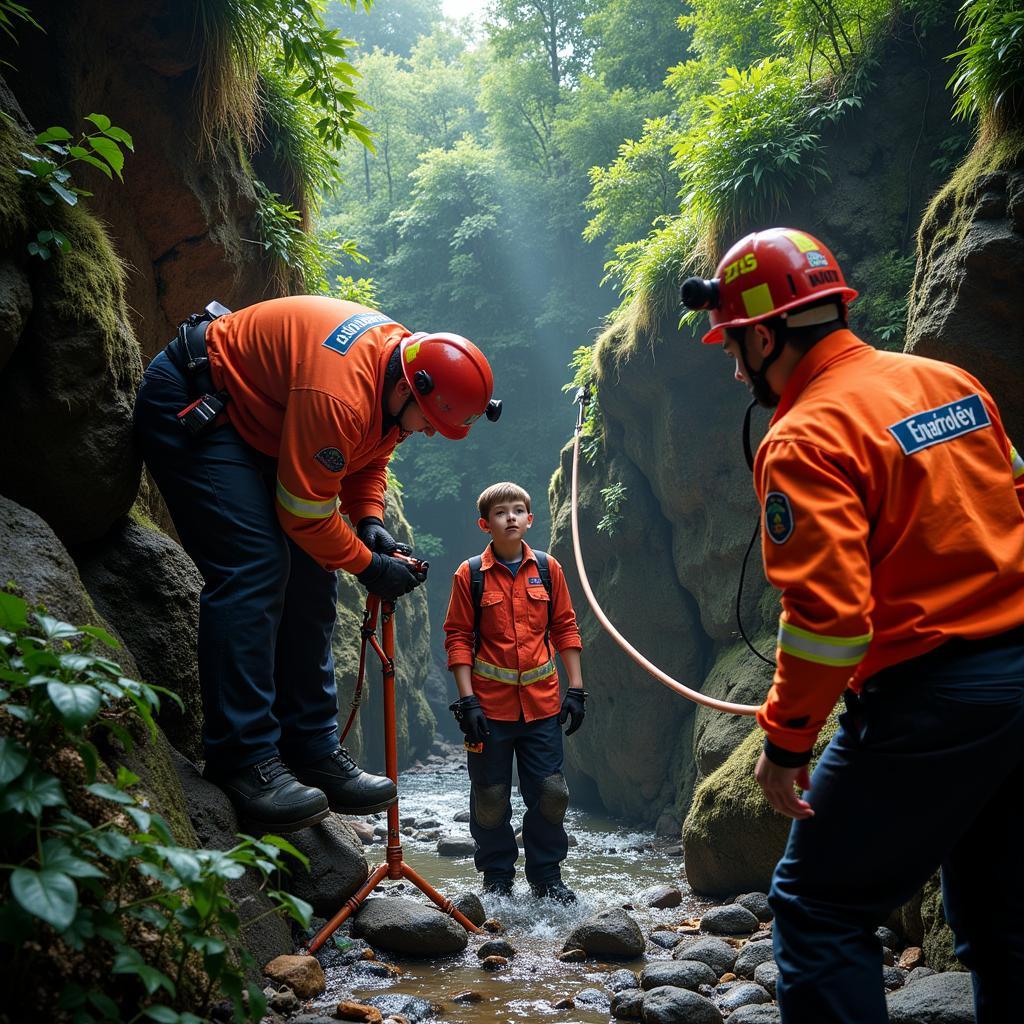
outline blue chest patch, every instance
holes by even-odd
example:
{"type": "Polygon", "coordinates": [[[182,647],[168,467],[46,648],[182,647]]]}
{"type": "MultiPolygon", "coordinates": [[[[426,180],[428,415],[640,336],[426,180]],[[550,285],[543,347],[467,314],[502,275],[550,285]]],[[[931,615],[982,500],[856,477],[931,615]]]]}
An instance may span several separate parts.
{"type": "Polygon", "coordinates": [[[888,428],[907,456],[931,446],[951,440],[976,430],[991,426],[991,421],[980,396],[974,394],[939,407],[913,414],[888,428]]]}
{"type": "Polygon", "coordinates": [[[791,504],[787,496],[781,492],[770,492],[766,495],[764,507],[764,520],[766,532],[770,540],[777,544],[784,544],[792,534],[794,529],[794,518],[791,504]]]}
{"type": "Polygon", "coordinates": [[[394,323],[391,319],[377,312],[357,313],[348,318],[332,331],[322,345],[342,355],[346,355],[352,344],[367,331],[374,327],[394,323]]]}
{"type": "Polygon", "coordinates": [[[543,580],[539,577],[529,577],[527,581],[528,585],[541,585],[543,580]]]}

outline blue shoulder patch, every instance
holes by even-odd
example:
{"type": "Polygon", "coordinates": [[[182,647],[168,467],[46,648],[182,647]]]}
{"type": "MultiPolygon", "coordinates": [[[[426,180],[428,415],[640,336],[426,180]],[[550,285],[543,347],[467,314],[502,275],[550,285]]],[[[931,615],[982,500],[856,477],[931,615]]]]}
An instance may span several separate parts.
{"type": "Polygon", "coordinates": [[[934,445],[948,441],[980,429],[991,426],[991,420],[979,395],[974,394],[939,407],[918,412],[887,428],[899,444],[905,455],[910,455],[934,445]]]}
{"type": "Polygon", "coordinates": [[[322,345],[342,355],[346,355],[352,344],[367,331],[374,327],[395,323],[392,319],[374,311],[359,313],[348,318],[332,331],[322,345]]]}
{"type": "Polygon", "coordinates": [[[767,535],[773,542],[780,545],[786,542],[793,533],[795,524],[791,505],[787,496],[781,492],[769,492],[766,497],[764,508],[764,519],[767,535]]]}

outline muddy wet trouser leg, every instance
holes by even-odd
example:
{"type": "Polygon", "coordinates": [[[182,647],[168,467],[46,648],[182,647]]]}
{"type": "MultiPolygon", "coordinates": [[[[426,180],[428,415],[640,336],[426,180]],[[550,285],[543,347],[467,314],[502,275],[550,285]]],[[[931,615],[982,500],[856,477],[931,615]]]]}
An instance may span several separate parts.
{"type": "Polygon", "coordinates": [[[1021,815],[1024,754],[1024,645],[1015,645],[956,658],[953,651],[904,663],[870,680],[862,697],[851,699],[838,731],[814,771],[808,797],[816,816],[793,824],[786,852],[776,869],[770,893],[776,961],[780,969],[778,1000],[785,1024],[883,1024],[889,1020],[881,980],[881,950],[874,931],[942,866],[958,948],[975,973],[979,1024],[990,1024],[1012,1018],[1010,991],[1024,967],[1024,906],[1014,879],[1018,870],[1019,846],[1008,837],[1021,815]]]}
{"type": "Polygon", "coordinates": [[[167,504],[183,545],[204,577],[199,616],[199,670],[204,712],[203,740],[208,762],[216,768],[234,770],[278,754],[281,726],[275,712],[275,657],[282,618],[295,623],[305,617],[311,625],[300,635],[290,627],[283,640],[294,650],[301,641],[313,646],[303,656],[315,666],[288,677],[294,689],[282,710],[294,732],[311,735],[313,744],[323,741],[328,729],[336,728],[336,705],[332,698],[330,715],[315,729],[294,709],[308,699],[316,714],[326,714],[325,688],[334,684],[325,678],[326,648],[330,640],[327,605],[337,581],[329,573],[314,581],[288,543],[278,521],[274,501],[275,461],[250,447],[227,421],[195,440],[176,421],[176,413],[190,401],[182,372],[161,352],[147,368],[135,407],[136,436],[145,460],[167,504]],[[289,583],[294,554],[300,569],[293,586],[289,583]]]}
{"type": "Polygon", "coordinates": [[[513,880],[518,856],[518,848],[511,822],[511,801],[512,768],[516,736],[521,723],[489,720],[490,735],[485,739],[481,753],[467,753],[468,770],[471,783],[470,804],[470,831],[477,845],[474,861],[477,870],[484,873],[486,881],[513,880]]]}
{"type": "Polygon", "coordinates": [[[521,795],[527,807],[522,824],[527,881],[534,885],[544,885],[560,879],[560,866],[567,856],[568,840],[564,827],[564,820],[569,794],[562,771],[563,763],[562,733],[556,716],[523,724],[515,746],[521,795]]]}

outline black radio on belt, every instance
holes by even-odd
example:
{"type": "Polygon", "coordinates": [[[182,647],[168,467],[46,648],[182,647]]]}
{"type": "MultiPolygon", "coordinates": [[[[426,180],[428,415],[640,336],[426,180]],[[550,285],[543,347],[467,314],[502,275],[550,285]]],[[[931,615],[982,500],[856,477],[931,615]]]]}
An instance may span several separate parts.
{"type": "Polygon", "coordinates": [[[225,410],[225,403],[217,395],[209,394],[204,394],[176,414],[179,423],[194,437],[198,436],[213,426],[215,419],[225,410]]]}
{"type": "Polygon", "coordinates": [[[168,349],[172,359],[185,374],[190,394],[198,396],[188,405],[176,414],[176,418],[192,437],[198,437],[213,427],[218,416],[224,412],[228,397],[226,392],[216,392],[209,369],[205,340],[205,333],[208,323],[231,311],[217,302],[212,302],[207,305],[203,314],[193,314],[178,326],[178,336],[168,349]]]}

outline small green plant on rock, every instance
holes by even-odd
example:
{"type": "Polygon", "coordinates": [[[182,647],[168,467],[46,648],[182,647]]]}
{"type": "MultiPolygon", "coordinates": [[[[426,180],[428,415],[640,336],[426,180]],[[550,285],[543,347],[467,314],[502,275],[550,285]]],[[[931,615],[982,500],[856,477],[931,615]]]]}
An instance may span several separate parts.
{"type": "MultiPolygon", "coordinates": [[[[122,765],[113,776],[99,756],[104,734],[130,749],[133,726],[140,722],[155,735],[154,713],[169,691],[125,678],[101,649],[118,645],[102,628],[78,628],[42,614],[30,614],[25,602],[12,594],[0,593],[0,942],[9,971],[25,983],[7,993],[5,1010],[76,1024],[149,1020],[162,1024],[201,1024],[217,1001],[230,999],[236,1019],[259,1020],[266,1008],[260,987],[245,980],[253,958],[237,944],[243,927],[225,888],[251,868],[266,885],[283,867],[283,854],[306,861],[288,842],[270,835],[258,840],[244,836],[228,851],[193,849],[176,845],[167,824],[131,791],[140,779],[122,765]]],[[[274,909],[307,926],[312,908],[285,892],[269,891],[274,909]]]]}
{"type": "Polygon", "coordinates": [[[616,532],[623,519],[621,510],[627,499],[627,489],[622,483],[615,483],[601,489],[600,493],[605,507],[605,514],[597,525],[597,530],[610,536],[616,532]]]}
{"type": "MultiPolygon", "coordinates": [[[[17,173],[30,181],[36,198],[46,208],[61,203],[74,207],[80,198],[91,196],[90,192],[72,183],[72,173],[82,165],[94,166],[112,180],[114,173],[121,181],[125,157],[122,146],[133,152],[132,136],[123,129],[114,125],[106,115],[93,113],[84,118],[96,126],[97,131],[91,133],[83,132],[76,143],[70,131],[60,126],[53,126],[38,134],[33,141],[44,152],[40,153],[21,151],[24,167],[17,168],[17,173]]],[[[66,251],[70,244],[66,236],[52,225],[36,233],[36,238],[27,245],[29,253],[44,260],[50,259],[54,250],[66,251]]]]}

